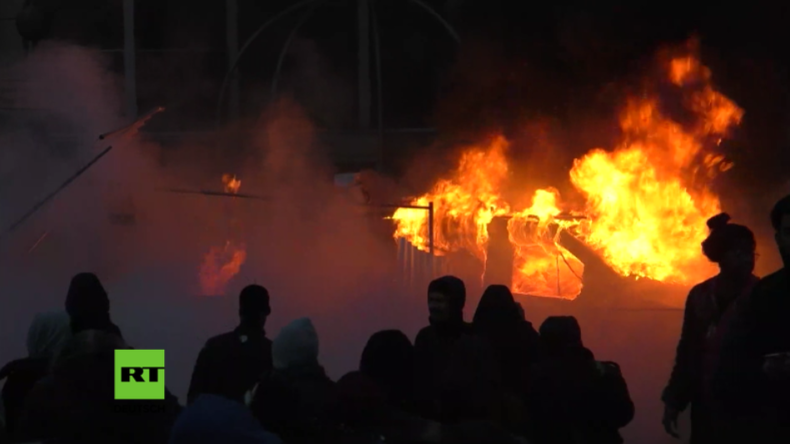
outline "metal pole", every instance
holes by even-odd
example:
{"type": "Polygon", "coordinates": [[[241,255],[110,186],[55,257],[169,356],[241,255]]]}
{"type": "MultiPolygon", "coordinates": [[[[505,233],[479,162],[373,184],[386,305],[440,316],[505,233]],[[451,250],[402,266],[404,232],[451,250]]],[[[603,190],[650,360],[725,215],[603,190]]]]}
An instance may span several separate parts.
{"type": "Polygon", "coordinates": [[[360,129],[369,129],[371,117],[371,90],[370,67],[370,9],[369,0],[357,0],[358,12],[358,107],[358,121],[360,129]]]}
{"type": "Polygon", "coordinates": [[[434,203],[430,202],[428,206],[429,218],[428,222],[429,226],[428,225],[429,235],[429,253],[434,256],[434,203]]]}
{"type": "Polygon", "coordinates": [[[430,202],[428,206],[429,226],[429,279],[433,279],[434,275],[434,215],[434,203],[430,202]]]}
{"type": "Polygon", "coordinates": [[[126,107],[126,116],[128,120],[132,121],[137,119],[138,110],[137,105],[136,80],[136,55],[135,32],[135,9],[134,0],[123,0],[124,49],[124,60],[126,107]]]}
{"type": "Polygon", "coordinates": [[[228,114],[231,121],[237,120],[239,116],[239,69],[233,70],[233,65],[238,56],[238,0],[226,0],[226,38],[228,62],[229,71],[231,72],[230,85],[230,96],[228,114]]]}
{"type": "Polygon", "coordinates": [[[378,171],[383,172],[384,166],[384,141],[383,118],[383,95],[381,53],[381,46],[379,29],[375,6],[375,4],[370,4],[374,44],[375,60],[377,103],[378,151],[379,151],[377,166],[378,171]]]}

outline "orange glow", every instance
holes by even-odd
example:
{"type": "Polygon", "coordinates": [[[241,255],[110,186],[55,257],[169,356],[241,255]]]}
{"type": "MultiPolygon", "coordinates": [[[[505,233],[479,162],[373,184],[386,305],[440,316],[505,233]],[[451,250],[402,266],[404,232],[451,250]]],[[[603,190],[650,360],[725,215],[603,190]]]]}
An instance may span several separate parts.
{"type": "Polygon", "coordinates": [[[239,273],[241,267],[246,259],[246,252],[244,244],[235,244],[228,240],[223,247],[212,247],[205,257],[199,273],[200,284],[203,295],[221,295],[225,293],[225,288],[229,281],[239,273]]]}
{"type": "MultiPolygon", "coordinates": [[[[244,244],[228,240],[223,247],[211,247],[209,251],[205,256],[199,272],[199,279],[203,295],[223,295],[228,282],[239,273],[241,267],[246,260],[246,249],[244,244]]],[[[235,175],[223,174],[222,181],[226,192],[236,194],[240,190],[241,182],[235,175]]]]}
{"type": "MultiPolygon", "coordinates": [[[[485,147],[474,146],[464,151],[455,172],[439,180],[428,193],[411,201],[411,205],[424,206],[434,203],[434,247],[437,255],[466,250],[481,260],[485,268],[488,237],[487,225],[496,216],[507,216],[509,237],[515,251],[512,287],[515,293],[573,299],[581,292],[584,264],[559,243],[560,232],[567,231],[585,243],[619,274],[677,284],[690,284],[709,278],[716,270],[700,253],[700,244],[707,234],[706,219],[721,211],[719,199],[708,187],[711,178],[733,166],[723,156],[711,151],[742,118],[744,112],[710,85],[711,72],[692,55],[669,59],[666,73],[667,79],[684,93],[685,105],[695,116],[694,123],[685,125],[674,121],[660,109],[658,97],[648,95],[628,100],[619,116],[623,140],[612,150],[594,149],[575,161],[569,175],[572,184],[584,197],[587,203],[581,208],[564,208],[557,190],[549,188],[534,191],[529,209],[515,210],[502,198],[509,172],[506,154],[508,143],[503,137],[496,137],[485,147]]],[[[394,238],[404,238],[420,250],[429,251],[427,210],[398,209],[392,217],[396,225],[394,238]]]]}
{"type": "Polygon", "coordinates": [[[241,185],[241,181],[235,175],[229,174],[224,174],[222,177],[222,181],[225,188],[225,192],[230,193],[237,194],[239,191],[241,185]]]}

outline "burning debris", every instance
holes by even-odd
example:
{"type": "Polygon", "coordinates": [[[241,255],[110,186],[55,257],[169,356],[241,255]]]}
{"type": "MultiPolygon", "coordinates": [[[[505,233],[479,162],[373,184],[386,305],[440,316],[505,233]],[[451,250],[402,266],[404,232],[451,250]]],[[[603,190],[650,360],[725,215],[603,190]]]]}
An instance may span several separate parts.
{"type": "MultiPolygon", "coordinates": [[[[672,58],[666,66],[666,76],[675,88],[684,93],[686,107],[695,114],[696,124],[689,126],[681,125],[661,111],[657,96],[647,96],[628,100],[621,115],[622,142],[612,150],[594,149],[575,161],[569,175],[572,184],[587,201],[583,208],[565,208],[556,189],[539,189],[534,192],[530,208],[515,210],[502,196],[510,170],[506,157],[508,142],[501,136],[493,138],[486,147],[471,147],[462,154],[458,167],[451,176],[438,181],[429,192],[413,200],[412,205],[426,206],[432,201],[435,208],[434,246],[437,256],[463,251],[469,252],[486,267],[490,223],[497,217],[508,217],[507,230],[513,253],[511,286],[514,292],[536,296],[574,299],[581,293],[584,264],[559,243],[560,235],[565,231],[585,243],[620,275],[686,285],[703,280],[715,272],[699,253],[699,245],[706,235],[705,220],[720,211],[720,201],[707,185],[711,178],[731,167],[722,156],[705,151],[711,145],[718,145],[732,127],[740,123],[744,111],[710,85],[711,72],[692,56],[672,58]]],[[[429,222],[427,212],[403,208],[394,213],[396,239],[403,238],[422,251],[429,251],[429,222]]]]}
{"type": "MultiPolygon", "coordinates": [[[[199,278],[202,294],[207,295],[223,295],[227,285],[239,272],[246,259],[246,248],[243,242],[231,239],[237,236],[239,231],[233,214],[234,212],[230,204],[226,209],[229,216],[229,235],[230,239],[221,247],[211,247],[209,251],[205,256],[199,272],[199,278]]],[[[225,193],[237,194],[241,186],[241,180],[234,175],[224,174],[222,178],[225,193]]]]}

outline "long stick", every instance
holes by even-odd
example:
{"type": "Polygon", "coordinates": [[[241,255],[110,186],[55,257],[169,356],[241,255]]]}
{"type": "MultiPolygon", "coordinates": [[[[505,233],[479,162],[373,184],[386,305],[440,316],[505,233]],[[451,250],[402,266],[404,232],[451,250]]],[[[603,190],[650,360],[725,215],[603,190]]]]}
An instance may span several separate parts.
{"type": "Polygon", "coordinates": [[[112,150],[113,146],[109,146],[80,169],[60,185],[60,186],[37,203],[26,213],[8,228],[3,234],[4,236],[12,232],[22,224],[26,220],[75,180],[96,163],[110,151],[112,150]]]}
{"type": "Polygon", "coordinates": [[[234,197],[250,199],[261,200],[271,200],[266,197],[253,195],[224,192],[205,190],[172,189],[161,189],[157,191],[179,194],[191,194],[211,196],[224,197],[234,197]]]}
{"type": "Polygon", "coordinates": [[[166,109],[160,106],[142,116],[133,122],[133,123],[118,129],[105,133],[99,135],[99,140],[103,140],[114,136],[123,133],[134,130],[138,130],[149,120],[155,115],[165,110],[166,109]]]}

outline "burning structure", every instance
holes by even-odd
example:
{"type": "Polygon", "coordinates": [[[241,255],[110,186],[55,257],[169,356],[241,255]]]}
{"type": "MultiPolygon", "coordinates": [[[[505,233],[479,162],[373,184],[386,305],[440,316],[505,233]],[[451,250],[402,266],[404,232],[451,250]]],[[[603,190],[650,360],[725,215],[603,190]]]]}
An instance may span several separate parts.
{"type": "Polygon", "coordinates": [[[736,104],[712,87],[710,70],[696,58],[696,46],[692,42],[683,54],[662,58],[663,84],[683,97],[683,104],[690,117],[688,122],[673,118],[665,109],[657,93],[630,98],[622,109],[619,121],[621,132],[620,142],[611,149],[596,148],[574,161],[569,174],[570,182],[583,204],[574,206],[564,202],[556,188],[524,190],[520,194],[532,195],[530,207],[515,208],[503,197],[509,185],[511,171],[507,158],[509,142],[498,134],[482,144],[465,149],[454,172],[436,182],[430,191],[411,200],[412,205],[434,205],[434,227],[430,226],[427,212],[403,208],[394,213],[395,239],[404,239],[419,250],[428,251],[433,245],[436,255],[445,256],[465,252],[477,259],[485,271],[493,261],[508,269],[506,281],[517,294],[573,300],[582,292],[585,264],[562,244],[561,236],[571,235],[586,245],[619,275],[687,286],[705,279],[715,272],[699,252],[698,247],[706,235],[705,220],[720,211],[720,201],[710,188],[710,180],[733,165],[713,150],[741,120],[743,112],[736,104]],[[492,222],[498,224],[500,237],[506,235],[509,245],[494,246],[492,222]],[[499,251],[506,259],[489,257],[492,251],[499,251]]]}

